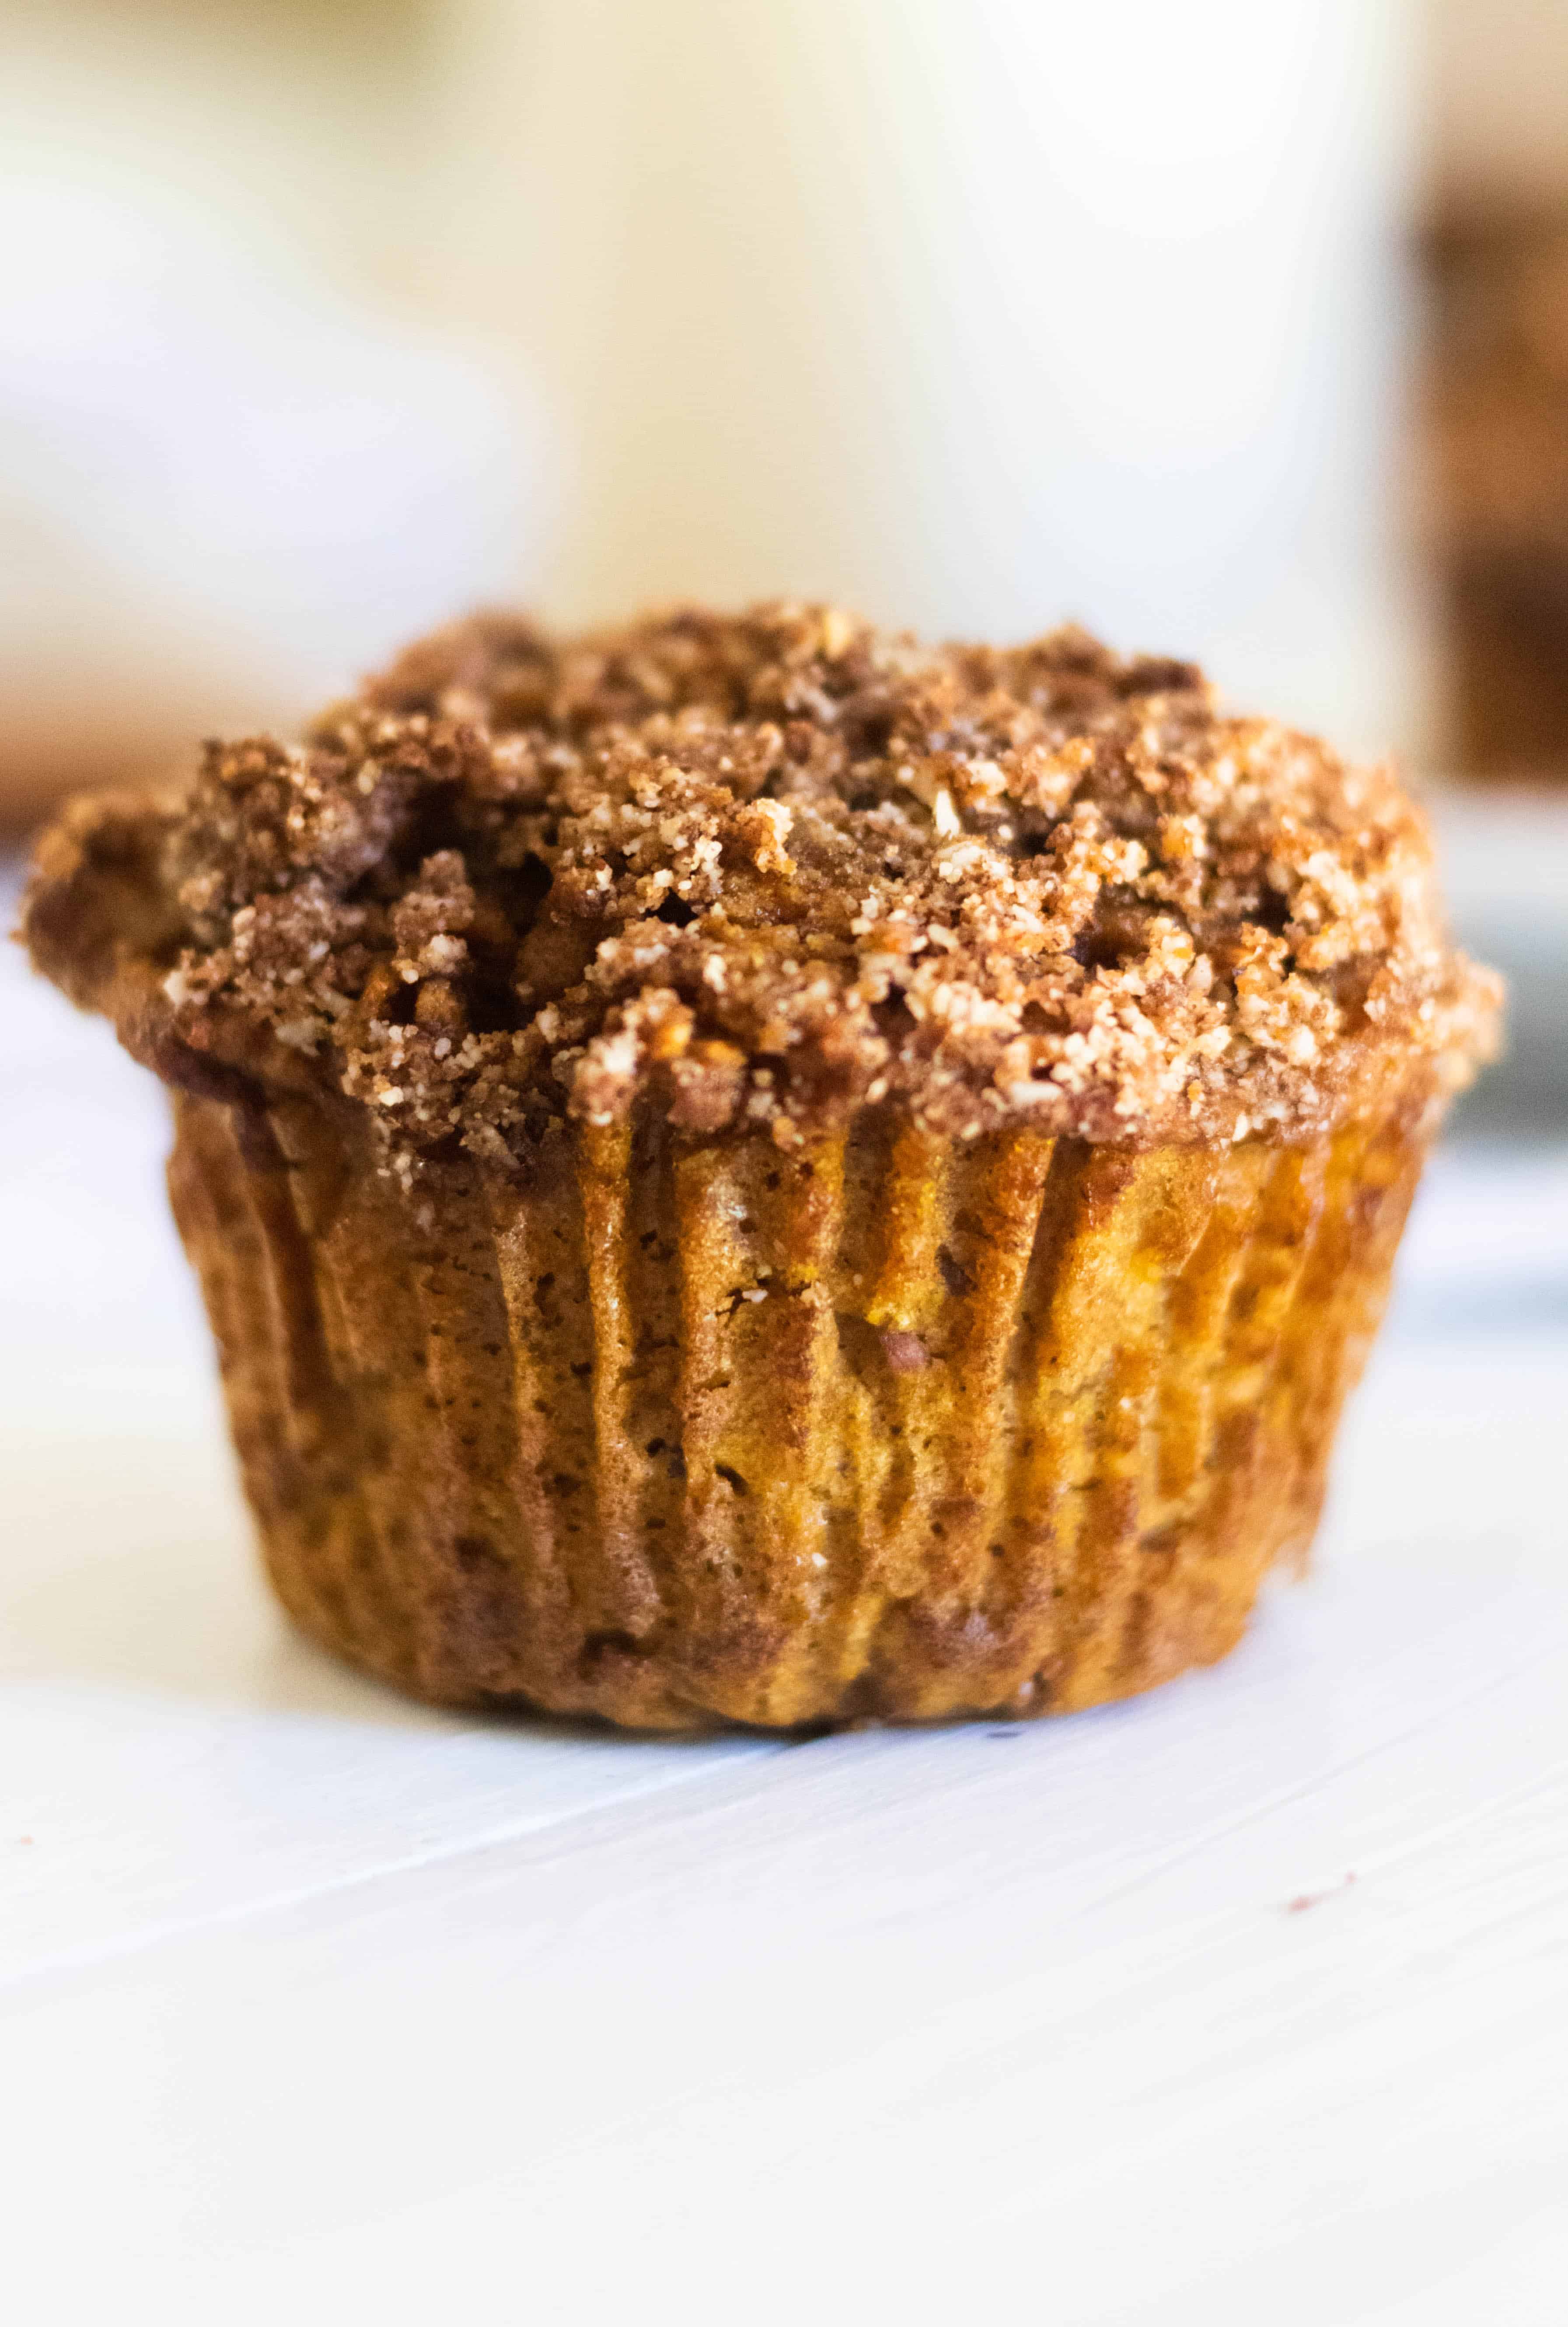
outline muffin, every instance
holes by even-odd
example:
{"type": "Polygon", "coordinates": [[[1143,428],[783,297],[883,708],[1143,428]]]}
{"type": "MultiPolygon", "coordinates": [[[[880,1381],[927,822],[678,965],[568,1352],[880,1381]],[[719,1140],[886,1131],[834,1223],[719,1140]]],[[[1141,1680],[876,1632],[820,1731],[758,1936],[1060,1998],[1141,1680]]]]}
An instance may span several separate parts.
{"type": "Polygon", "coordinates": [[[291,744],[211,743],[184,795],[87,798],[43,839],[23,918],[36,963],[170,1086],[173,1205],[213,1322],[236,1447],[271,1576],[294,1621],[356,1664],[435,1702],[528,1706],[656,1729],[1043,1713],[1125,1696],[1227,1651],[1272,1562],[1302,1560],[1314,1529],[1336,1419],[1378,1319],[1405,1213],[1443,1106],[1493,1042],[1498,990],[1445,941],[1423,824],[1393,778],[1261,719],[1226,715],[1189,664],[1116,656],[1073,629],[1016,649],[926,648],[832,609],[779,604],[733,617],[685,611],[562,643],[519,618],[476,618],[423,642],[291,744]]]}

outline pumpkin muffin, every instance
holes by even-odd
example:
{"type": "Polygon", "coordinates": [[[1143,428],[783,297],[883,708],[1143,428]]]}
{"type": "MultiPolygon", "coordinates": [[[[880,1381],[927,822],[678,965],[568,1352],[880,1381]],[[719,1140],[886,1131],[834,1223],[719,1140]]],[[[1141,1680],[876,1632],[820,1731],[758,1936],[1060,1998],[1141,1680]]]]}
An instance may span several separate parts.
{"type": "Polygon", "coordinates": [[[236,1445],[273,1582],[297,1622],[354,1662],[434,1701],[528,1706],[656,1728],[1063,1711],[1142,1690],[1233,1646],[1269,1565],[1307,1550],[1339,1411],[1376,1327],[1405,1210],[1443,1105],[1493,1042],[1498,990],[1446,943],[1423,823],[1394,779],[1264,720],[1224,715],[1190,665],[1118,657],[1071,629],[1017,649],[925,648],[835,610],[784,603],[731,617],[685,611],[565,642],[510,616],[470,620],[417,646],[294,743],[211,743],[183,796],[84,799],[43,840],[23,919],[37,964],[165,1079],[174,1104],[172,1200],[213,1321],[236,1445]]]}

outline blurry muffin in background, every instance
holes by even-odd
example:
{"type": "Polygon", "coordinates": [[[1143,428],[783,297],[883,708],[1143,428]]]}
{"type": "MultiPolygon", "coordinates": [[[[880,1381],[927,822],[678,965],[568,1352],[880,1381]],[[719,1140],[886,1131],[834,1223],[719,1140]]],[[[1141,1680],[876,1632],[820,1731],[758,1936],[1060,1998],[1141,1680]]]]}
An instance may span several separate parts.
{"type": "Polygon", "coordinates": [[[170,1191],[212,1318],[243,1473],[279,1596],[307,1631],[395,1684],[441,1702],[512,1703],[655,1728],[1066,1711],[1146,1688],[1234,1646],[1269,1564],[1305,1556],[1339,1411],[1376,1328],[1407,1203],[1447,1100],[1493,1044],[1498,988],[1447,942],[1423,822],[1394,778],[1266,720],[1226,715],[1190,664],[1117,656],[1071,629],[1017,649],[925,648],[832,608],[780,603],[733,617],[688,611],[564,641],[504,615],[438,633],[288,746],[264,739],[209,748],[187,794],[80,801],[44,840],[23,918],[36,962],[170,1085],[177,1126],[170,1191]]]}
{"type": "Polygon", "coordinates": [[[1452,208],[1430,227],[1422,244],[1430,296],[1430,343],[1424,389],[1423,515],[1439,612],[1439,686],[1448,729],[1441,748],[1446,771],[1478,780],[1568,783],[1568,200],[1559,206],[1479,203],[1452,208]]]}

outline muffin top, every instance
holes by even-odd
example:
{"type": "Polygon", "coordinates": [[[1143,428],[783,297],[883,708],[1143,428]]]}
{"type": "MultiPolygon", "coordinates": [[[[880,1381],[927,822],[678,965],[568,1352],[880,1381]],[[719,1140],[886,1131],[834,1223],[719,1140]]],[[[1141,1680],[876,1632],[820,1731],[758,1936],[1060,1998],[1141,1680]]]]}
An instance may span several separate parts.
{"type": "Polygon", "coordinates": [[[685,610],[563,641],[518,616],[478,616],[431,637],[313,723],[302,742],[210,743],[184,794],[79,800],[43,842],[23,918],[37,962],[170,1079],[212,1090],[313,1080],[368,1107],[400,1171],[460,1143],[485,1162],[513,1166],[562,1117],[614,1123],[643,1098],[693,1135],[760,1126],[788,1148],[884,1102],[934,1133],[967,1138],[1012,1126],[1130,1145],[1312,1136],[1424,1061],[1439,1087],[1461,1082],[1494,1039],[1498,986],[1447,944],[1424,822],[1387,767],[1350,767],[1323,744],[1263,719],[1227,715],[1191,664],[1116,655],[1073,628],[1017,648],[925,647],[830,607],[781,603],[732,616],[685,610]]]}

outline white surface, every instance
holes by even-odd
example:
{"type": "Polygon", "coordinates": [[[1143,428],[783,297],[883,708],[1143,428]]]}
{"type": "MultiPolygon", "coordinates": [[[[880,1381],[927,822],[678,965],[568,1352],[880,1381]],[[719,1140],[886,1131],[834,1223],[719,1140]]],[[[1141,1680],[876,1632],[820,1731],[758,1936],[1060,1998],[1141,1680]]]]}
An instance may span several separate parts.
{"type": "Polygon", "coordinates": [[[1561,1514],[1568,1400],[1568,1149],[1440,1158],[1414,1224],[1397,1311],[1352,1421],[1316,1580],[1274,1594],[1231,1662],[1134,1705],[1040,1727],[666,1745],[451,1718],[402,1706],[289,1637],[257,1583],[217,1423],[201,1331],[161,1210],[157,1097],[107,1040],[42,993],[4,993],[5,1543],[0,1569],[0,2268],[24,2322],[420,2321],[468,2309],[500,2320],[965,2318],[1396,2327],[1560,2321],[1568,2271],[1568,1584],[1561,1514]]]}

